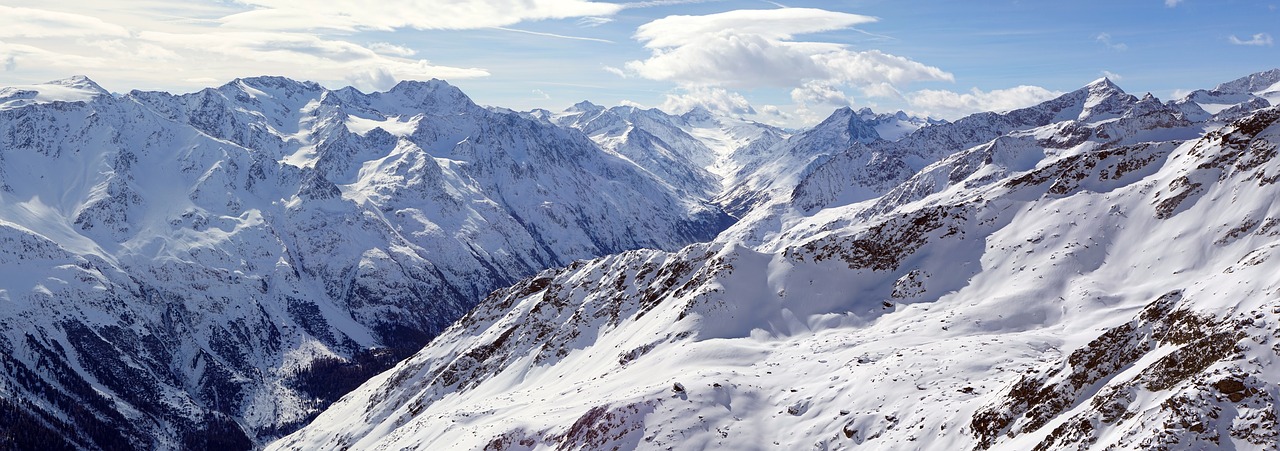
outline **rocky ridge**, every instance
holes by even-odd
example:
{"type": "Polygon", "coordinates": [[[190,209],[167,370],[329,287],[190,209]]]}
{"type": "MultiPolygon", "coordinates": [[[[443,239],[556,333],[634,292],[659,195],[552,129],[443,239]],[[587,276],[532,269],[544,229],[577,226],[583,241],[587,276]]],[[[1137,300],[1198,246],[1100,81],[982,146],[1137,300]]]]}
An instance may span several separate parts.
{"type": "MultiPolygon", "coordinates": [[[[717,240],[674,252],[636,251],[548,270],[496,293],[416,355],[371,380],[301,431],[271,445],[271,449],[429,447],[441,443],[472,449],[818,448],[939,449],[1275,448],[1279,351],[1271,344],[1280,336],[1280,284],[1272,261],[1280,226],[1276,181],[1280,179],[1280,113],[1270,104],[1226,116],[1188,115],[1188,99],[1167,103],[1125,94],[1106,80],[1037,107],[924,128],[898,141],[919,154],[943,154],[862,200],[838,196],[858,178],[812,187],[828,199],[785,220],[753,212],[717,240]]],[[[1253,86],[1262,73],[1223,86],[1253,86]]],[[[1267,102],[1266,91],[1249,93],[1267,102]]]]}

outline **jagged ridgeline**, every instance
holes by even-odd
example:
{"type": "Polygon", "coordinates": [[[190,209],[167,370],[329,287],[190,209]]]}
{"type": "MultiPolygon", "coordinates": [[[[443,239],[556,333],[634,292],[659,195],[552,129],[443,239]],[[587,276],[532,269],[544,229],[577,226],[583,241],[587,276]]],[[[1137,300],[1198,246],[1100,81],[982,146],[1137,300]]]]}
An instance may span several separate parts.
{"type": "MultiPolygon", "coordinates": [[[[368,381],[298,432],[269,445],[268,449],[903,449],[1075,450],[1080,449],[1274,449],[1279,441],[1280,237],[1280,71],[1272,69],[1170,101],[1128,94],[1105,78],[1037,106],[1007,112],[983,113],[885,138],[869,112],[839,111],[822,124],[760,148],[745,148],[711,174],[722,174],[718,200],[741,218],[714,240],[673,251],[637,250],[542,272],[494,293],[413,357],[368,381]]],[[[560,118],[600,139],[674,142],[644,123],[644,112],[580,105],[567,112],[540,116],[560,118]]],[[[697,173],[667,164],[667,173],[697,173]]]]}
{"type": "Polygon", "coordinates": [[[677,249],[689,243],[710,240],[734,220],[709,201],[708,191],[688,191],[574,131],[528,115],[478,106],[445,81],[404,82],[387,91],[370,94],[271,77],[245,79],[182,96],[158,92],[108,93],[84,77],[0,90],[0,380],[0,449],[248,449],[296,429],[344,393],[416,351],[492,291],[548,268],[637,248],[677,249]]]}

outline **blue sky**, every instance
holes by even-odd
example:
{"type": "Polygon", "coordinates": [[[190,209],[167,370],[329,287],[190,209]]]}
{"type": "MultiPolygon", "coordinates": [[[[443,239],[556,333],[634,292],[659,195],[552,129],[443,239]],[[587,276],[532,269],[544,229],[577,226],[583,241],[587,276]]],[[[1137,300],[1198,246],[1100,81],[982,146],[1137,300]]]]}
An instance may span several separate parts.
{"type": "Polygon", "coordinates": [[[490,0],[478,1],[410,0],[377,2],[280,0],[206,1],[121,0],[89,3],[78,0],[0,1],[0,85],[34,83],[83,73],[111,90],[154,89],[185,92],[244,76],[270,74],[317,81],[333,88],[352,84],[365,91],[385,89],[399,79],[442,78],[461,87],[479,103],[519,109],[562,109],[585,98],[603,105],[630,103],[678,111],[698,104],[782,125],[807,126],[842,105],[953,118],[979,110],[1003,110],[1035,103],[1107,75],[1132,94],[1151,92],[1163,99],[1280,65],[1273,37],[1280,34],[1278,1],[1140,0],[1118,1],[771,1],[749,0],[697,1],[490,0]]]}

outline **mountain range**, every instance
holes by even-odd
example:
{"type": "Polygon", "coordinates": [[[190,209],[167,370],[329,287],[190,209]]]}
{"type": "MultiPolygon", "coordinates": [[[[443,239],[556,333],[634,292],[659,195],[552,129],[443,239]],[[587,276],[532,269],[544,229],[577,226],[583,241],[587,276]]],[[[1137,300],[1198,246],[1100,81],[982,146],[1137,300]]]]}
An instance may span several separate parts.
{"type": "Polygon", "coordinates": [[[697,108],[677,116],[657,110],[580,103],[562,112],[519,112],[477,105],[445,81],[407,82],[371,94],[275,77],[248,78],[186,95],[153,92],[107,93],[86,77],[0,89],[0,354],[0,445],[54,449],[402,449],[818,448],[939,449],[1243,448],[1263,449],[1280,437],[1275,401],[1280,280],[1270,258],[1280,232],[1276,196],[1280,71],[1272,69],[1168,102],[1130,95],[1106,78],[1036,106],[947,122],[844,108],[810,129],[790,131],[697,108]]]}
{"type": "Polygon", "coordinates": [[[1274,265],[1280,227],[1277,193],[1280,114],[1272,104],[1280,93],[1280,72],[1270,70],[1171,102],[1129,95],[1105,78],[1038,106],[926,126],[895,141],[856,142],[843,132],[847,110],[781,146],[800,150],[811,136],[832,144],[792,169],[795,181],[775,180],[745,216],[714,240],[674,251],[633,251],[546,271],[495,293],[415,355],[343,398],[301,431],[270,445],[268,449],[414,449],[446,444],[457,449],[1208,449],[1272,449],[1280,435],[1276,419],[1280,322],[1280,279],[1274,265]],[[842,132],[823,133],[834,122],[842,132]]]}
{"type": "Polygon", "coordinates": [[[386,92],[367,94],[274,77],[244,79],[186,95],[144,91],[112,96],[84,77],[0,91],[0,239],[5,243],[0,288],[0,346],[5,362],[0,384],[8,431],[59,437],[54,445],[78,448],[249,448],[297,427],[347,390],[416,351],[490,292],[548,268],[637,248],[674,249],[711,238],[734,220],[704,197],[681,192],[636,164],[600,148],[583,134],[518,114],[474,105],[460,90],[440,81],[402,83],[386,92]]]}

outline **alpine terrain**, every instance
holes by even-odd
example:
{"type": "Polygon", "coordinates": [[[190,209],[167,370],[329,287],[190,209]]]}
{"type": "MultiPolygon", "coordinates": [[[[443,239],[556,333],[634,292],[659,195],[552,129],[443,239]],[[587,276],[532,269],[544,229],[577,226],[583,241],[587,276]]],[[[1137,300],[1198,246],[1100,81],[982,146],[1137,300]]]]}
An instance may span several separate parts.
{"type": "MultiPolygon", "coordinates": [[[[661,162],[629,159],[625,151],[600,148],[583,133],[520,113],[480,106],[443,81],[403,82],[386,92],[365,93],[274,77],[247,78],[186,95],[152,92],[108,93],[86,77],[0,90],[0,449],[251,449],[298,428],[341,395],[420,348],[490,293],[548,268],[640,248],[672,250],[712,238],[734,221],[710,200],[718,179],[699,179],[701,190],[667,177],[661,162]]],[[[777,139],[772,129],[740,140],[777,139]]]]}
{"type": "MultiPolygon", "coordinates": [[[[1280,118],[1280,70],[1270,70],[1169,101],[1128,94],[1106,78],[1033,107],[939,123],[844,108],[813,128],[792,134],[696,111],[684,116],[581,104],[563,113],[527,112],[530,130],[554,123],[580,131],[658,184],[632,187],[671,196],[650,202],[654,209],[676,199],[712,199],[740,220],[712,240],[673,251],[642,249],[572,262],[498,289],[418,352],[337,401],[305,428],[269,445],[267,449],[1009,449],[1275,449],[1280,440],[1280,118]]],[[[73,199],[104,199],[85,222],[64,213],[63,197],[35,196],[39,173],[6,171],[6,207],[14,241],[35,250],[6,257],[41,256],[38,275],[9,277],[27,283],[6,305],[41,305],[74,299],[45,310],[6,308],[10,319],[32,310],[36,318],[3,323],[25,370],[6,386],[38,393],[20,382],[83,374],[86,386],[105,387],[127,368],[170,367],[174,395],[157,395],[157,403],[218,400],[187,384],[212,365],[217,333],[180,344],[145,340],[162,324],[169,335],[233,318],[270,318],[281,338],[244,360],[341,348],[313,337],[286,300],[243,305],[241,294],[215,295],[240,286],[314,303],[336,340],[344,326],[412,311],[407,303],[366,296],[357,308],[303,282],[316,248],[296,249],[277,221],[325,218],[347,231],[396,213],[373,207],[334,220],[336,206],[389,202],[363,181],[385,165],[327,166],[322,144],[313,151],[258,151],[277,174],[257,183],[336,187],[330,204],[276,193],[254,210],[241,198],[241,214],[154,216],[128,193],[148,192],[139,171],[150,158],[101,157],[119,169],[73,199]],[[199,297],[175,300],[161,286],[201,267],[210,285],[199,297]],[[90,371],[74,356],[139,343],[124,363],[90,371]],[[252,235],[283,241],[255,261],[233,244],[252,235]],[[160,238],[132,241],[142,230],[160,238]]],[[[708,208],[688,200],[645,224],[679,229],[708,208]]],[[[191,124],[195,108],[139,99],[140,113],[191,124]]],[[[102,392],[100,412],[140,415],[128,392],[102,392]]],[[[186,155],[237,141],[203,133],[218,144],[184,144],[163,163],[183,168],[186,155]]],[[[227,163],[197,169],[186,186],[232,179],[227,163]]],[[[409,242],[360,259],[375,267],[423,244],[409,242]]],[[[74,150],[31,144],[25,158],[64,158],[74,150]]],[[[83,104],[52,103],[60,115],[92,123],[83,104]]],[[[410,145],[389,130],[348,137],[410,145]]],[[[251,396],[236,411],[247,424],[260,417],[251,396]]],[[[179,192],[184,200],[224,194],[220,188],[179,192]]],[[[382,119],[352,108],[350,116],[403,124],[405,115],[382,119]]],[[[223,360],[234,377],[260,377],[223,360]]],[[[292,131],[266,123],[260,135],[292,131]]],[[[221,197],[202,203],[228,212],[221,197]]],[[[44,394],[41,407],[63,398],[44,394]]],[[[111,136],[90,135],[105,147],[111,136]]],[[[246,323],[247,334],[267,333],[246,323]]]]}

